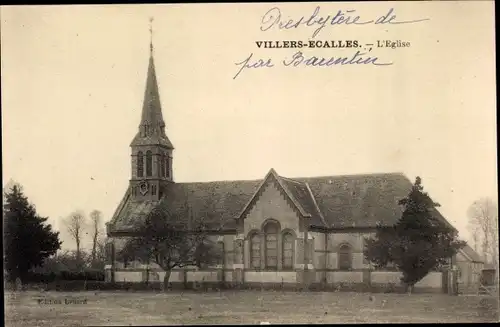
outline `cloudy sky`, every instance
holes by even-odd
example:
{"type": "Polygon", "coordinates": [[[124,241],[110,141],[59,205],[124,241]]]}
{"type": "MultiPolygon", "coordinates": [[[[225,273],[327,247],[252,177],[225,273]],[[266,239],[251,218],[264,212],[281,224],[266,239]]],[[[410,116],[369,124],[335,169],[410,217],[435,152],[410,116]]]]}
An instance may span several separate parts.
{"type": "Polygon", "coordinates": [[[332,57],[353,55],[358,49],[258,49],[254,42],[261,40],[310,40],[315,28],[308,26],[281,30],[275,26],[261,32],[261,21],[268,10],[277,5],[284,21],[311,16],[317,4],[228,4],[8,7],[1,7],[1,29],[3,184],[11,178],[20,183],[40,214],[48,216],[57,229],[62,228],[61,219],[77,208],[87,212],[97,208],[109,220],[126,189],[130,175],[130,142],[137,131],[144,90],[149,51],[148,17],[154,16],[155,58],[167,133],[174,145],[174,179],[179,182],[261,178],[273,167],[283,176],[294,177],[385,172],[402,172],[412,179],[421,175],[426,190],[442,205],[441,211],[466,237],[466,209],[473,201],[484,196],[497,197],[494,17],[493,2],[347,3],[321,4],[319,17],[351,9],[365,21],[379,17],[391,9],[400,21],[428,19],[414,24],[326,25],[314,39],[319,40],[357,40],[362,44],[385,40],[409,42],[410,48],[373,48],[369,55],[394,64],[388,66],[354,65],[323,67],[285,67],[280,62],[301,50],[305,56],[332,57]],[[238,64],[252,54],[254,59],[272,60],[274,68],[245,69],[235,80],[238,64]]]}

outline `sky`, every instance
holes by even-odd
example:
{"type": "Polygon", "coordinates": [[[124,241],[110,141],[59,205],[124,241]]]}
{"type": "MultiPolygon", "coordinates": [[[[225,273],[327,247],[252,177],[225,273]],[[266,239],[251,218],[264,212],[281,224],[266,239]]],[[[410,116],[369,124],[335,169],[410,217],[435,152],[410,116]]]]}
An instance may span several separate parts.
{"type": "Polygon", "coordinates": [[[1,30],[3,185],[12,179],[21,184],[40,214],[48,217],[55,228],[62,231],[65,248],[75,247],[65,234],[62,219],[75,210],[100,210],[108,222],[127,188],[131,172],[129,144],[137,131],[141,115],[149,53],[149,17],[154,16],[153,29],[154,55],[167,134],[175,146],[173,166],[174,179],[178,182],[255,179],[263,178],[272,167],[285,177],[300,177],[366,173],[401,172],[411,179],[420,176],[426,191],[441,205],[440,212],[467,238],[467,209],[474,200],[483,197],[497,198],[495,55],[494,38],[494,3],[487,1],[461,2],[396,2],[343,3],[117,5],[99,6],[43,6],[1,7],[1,30]],[[357,40],[363,44],[386,40],[409,42],[411,46],[402,48],[374,48],[369,54],[393,65],[339,65],[327,67],[286,67],[280,62],[301,50],[305,56],[331,57],[352,55],[357,49],[258,49],[255,40],[310,40],[315,28],[303,25],[297,28],[261,30],[264,15],[273,7],[279,8],[283,20],[310,17],[317,5],[322,16],[352,9],[364,20],[377,18],[392,9],[398,20],[427,20],[410,24],[332,25],[322,29],[314,40],[357,40]],[[245,69],[233,80],[239,68],[237,64],[252,54],[253,59],[272,60],[274,67],[245,69]]]}

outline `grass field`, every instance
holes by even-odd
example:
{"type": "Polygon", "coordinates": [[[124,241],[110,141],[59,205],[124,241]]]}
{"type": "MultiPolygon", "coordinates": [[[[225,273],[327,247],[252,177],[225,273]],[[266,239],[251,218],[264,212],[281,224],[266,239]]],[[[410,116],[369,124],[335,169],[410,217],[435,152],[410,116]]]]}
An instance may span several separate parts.
{"type": "Polygon", "coordinates": [[[490,297],[466,296],[450,296],[442,294],[374,294],[370,300],[370,294],[338,292],[325,293],[319,292],[287,292],[231,291],[207,293],[172,293],[168,294],[147,292],[43,292],[8,293],[5,297],[5,326],[49,326],[150,325],[213,324],[258,324],[263,321],[274,323],[383,323],[412,322],[416,323],[435,322],[487,322],[498,321],[498,302],[490,297]],[[64,304],[65,300],[86,300],[86,303],[64,304]],[[44,299],[46,303],[39,303],[38,299],[44,299]],[[62,302],[50,304],[50,301],[62,302]]]}

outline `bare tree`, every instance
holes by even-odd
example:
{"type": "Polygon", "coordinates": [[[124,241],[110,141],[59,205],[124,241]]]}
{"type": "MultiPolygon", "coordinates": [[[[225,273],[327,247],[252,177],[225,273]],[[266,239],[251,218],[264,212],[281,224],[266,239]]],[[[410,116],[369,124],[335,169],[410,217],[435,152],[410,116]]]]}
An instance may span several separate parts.
{"type": "Polygon", "coordinates": [[[469,218],[468,225],[468,231],[469,229],[473,249],[478,253],[480,253],[480,238],[481,230],[478,225],[469,218]]]}
{"type": "Polygon", "coordinates": [[[200,266],[204,264],[216,263],[219,259],[221,255],[220,251],[208,237],[208,227],[203,220],[196,220],[192,218],[188,211],[187,215],[179,217],[159,208],[152,211],[146,218],[142,225],[137,228],[136,236],[127,241],[123,249],[117,253],[122,260],[132,260],[139,257],[147,262],[153,262],[160,266],[165,272],[165,276],[163,282],[163,287],[166,292],[172,269],[188,266],[200,266]]]}
{"type": "Polygon", "coordinates": [[[67,230],[72,238],[76,244],[76,253],[75,251],[76,260],[80,265],[82,264],[81,245],[83,235],[83,231],[85,227],[85,216],[83,212],[78,210],[72,213],[66,218],[65,222],[67,230]]]}
{"type": "Polygon", "coordinates": [[[97,240],[96,253],[96,261],[93,265],[98,265],[100,268],[102,265],[102,269],[104,269],[104,267],[106,259],[106,250],[105,252],[106,239],[103,235],[97,240]]]}
{"type": "Polygon", "coordinates": [[[103,270],[105,268],[106,258],[105,247],[106,241],[106,237],[103,233],[99,233],[99,236],[96,241],[95,249],[95,253],[93,257],[92,258],[92,254],[90,254],[89,259],[89,266],[93,269],[99,270],[103,270]]]}
{"type": "Polygon", "coordinates": [[[102,216],[101,212],[97,210],[93,210],[90,214],[90,218],[91,220],[93,237],[92,242],[91,262],[93,263],[97,260],[96,259],[99,237],[102,233],[101,229],[102,229],[101,223],[102,221],[102,216]]]}
{"type": "Polygon", "coordinates": [[[473,241],[481,244],[481,252],[486,261],[496,264],[498,260],[498,208],[496,203],[490,198],[481,198],[473,203],[468,210],[468,223],[472,236],[473,241]]]}

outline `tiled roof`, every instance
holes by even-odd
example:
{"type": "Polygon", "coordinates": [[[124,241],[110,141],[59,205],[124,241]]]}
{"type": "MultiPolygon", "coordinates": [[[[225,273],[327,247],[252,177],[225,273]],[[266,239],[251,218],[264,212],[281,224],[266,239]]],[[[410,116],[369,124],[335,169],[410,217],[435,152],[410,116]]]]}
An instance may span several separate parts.
{"type": "Polygon", "coordinates": [[[311,225],[320,226],[325,226],[322,215],[317,205],[315,198],[312,193],[312,191],[305,182],[287,178],[283,177],[279,177],[284,184],[291,193],[293,197],[297,200],[304,210],[311,215],[311,225]]]}
{"type": "Polygon", "coordinates": [[[466,255],[466,256],[472,260],[472,262],[484,263],[484,261],[478,253],[472,248],[467,244],[460,250],[466,255]]]}
{"type": "Polygon", "coordinates": [[[119,218],[115,227],[115,228],[120,229],[125,229],[133,227],[137,224],[143,222],[152,209],[158,205],[158,202],[150,201],[135,201],[128,199],[120,213],[119,218]]]}
{"type": "Polygon", "coordinates": [[[197,220],[201,219],[215,229],[224,228],[235,228],[235,220],[246,203],[256,191],[261,181],[255,180],[253,181],[225,181],[202,183],[190,183],[172,184],[168,187],[167,192],[163,198],[161,205],[165,208],[180,215],[184,212],[188,212],[189,216],[197,220]]]}
{"type": "MultiPolygon", "coordinates": [[[[310,224],[314,226],[339,228],[352,227],[376,227],[378,222],[382,225],[393,225],[401,216],[403,208],[398,204],[399,200],[407,196],[413,184],[403,174],[397,173],[380,174],[312,177],[308,178],[292,178],[278,177],[283,185],[294,199],[311,218],[310,224]]],[[[235,228],[235,221],[264,180],[249,180],[247,181],[227,181],[192,183],[174,183],[169,185],[159,205],[171,213],[180,217],[203,218],[214,227],[235,228]]],[[[117,211],[113,220],[114,228],[118,230],[130,228],[133,220],[142,216],[153,208],[156,204],[152,202],[147,202],[141,205],[128,199],[122,209],[117,211]]],[[[436,217],[451,226],[441,214],[436,210],[436,217]]]]}
{"type": "Polygon", "coordinates": [[[403,207],[398,205],[398,201],[408,195],[412,185],[410,181],[402,174],[388,174],[353,175],[341,176],[330,176],[307,178],[298,178],[298,180],[305,182],[309,185],[317,204],[329,227],[375,227],[379,221],[381,225],[393,225],[401,216],[403,207]]]}
{"type": "MultiPolygon", "coordinates": [[[[167,210],[173,215],[181,218],[192,217],[196,219],[202,219],[216,229],[218,229],[222,226],[225,228],[235,228],[235,217],[237,217],[242,209],[256,191],[261,182],[258,179],[253,181],[226,181],[199,183],[173,183],[168,185],[159,205],[167,210]]],[[[133,219],[128,218],[134,215],[128,212],[133,210],[134,202],[128,200],[126,204],[121,211],[116,213],[112,221],[116,230],[125,230],[133,227],[133,219]]],[[[144,217],[143,213],[150,211],[153,207],[151,202],[146,206],[141,207],[141,216],[144,217]]]]}
{"type": "MultiPolygon", "coordinates": [[[[329,227],[376,227],[378,223],[383,226],[393,225],[402,215],[403,207],[397,203],[409,194],[413,184],[403,173],[386,173],[384,174],[348,175],[340,176],[330,176],[306,178],[296,178],[296,180],[306,182],[312,190],[315,200],[329,227]]],[[[441,214],[438,210],[434,209],[435,217],[449,227],[454,228],[441,214]]]]}

